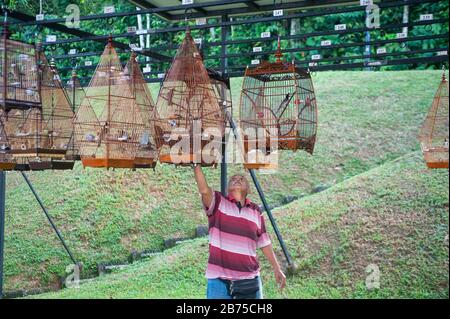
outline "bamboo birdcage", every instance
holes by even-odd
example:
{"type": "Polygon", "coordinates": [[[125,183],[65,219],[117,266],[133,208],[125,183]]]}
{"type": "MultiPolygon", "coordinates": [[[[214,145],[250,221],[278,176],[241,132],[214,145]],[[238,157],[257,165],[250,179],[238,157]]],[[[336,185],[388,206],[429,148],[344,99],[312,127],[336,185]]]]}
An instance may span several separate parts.
{"type": "Polygon", "coordinates": [[[419,138],[426,163],[429,168],[449,168],[449,87],[447,79],[444,72],[442,79],[426,118],[420,132],[419,138]]]}
{"type": "Polygon", "coordinates": [[[133,52],[130,59],[127,64],[124,71],[126,77],[130,84],[131,90],[137,105],[144,124],[144,128],[142,134],[139,139],[139,143],[135,160],[134,159],[135,168],[151,168],[155,167],[158,157],[158,150],[157,143],[155,139],[158,138],[155,129],[155,123],[158,117],[155,104],[151,95],[149,88],[140,68],[136,58],[136,54],[133,52]]]}
{"type": "Polygon", "coordinates": [[[165,78],[158,97],[157,107],[160,120],[157,125],[158,136],[162,136],[159,160],[164,163],[170,163],[178,165],[189,165],[195,163],[203,165],[216,165],[220,160],[220,148],[225,126],[224,116],[202,59],[189,30],[187,30],[185,38],[180,46],[171,66],[165,78]]]}
{"type": "Polygon", "coordinates": [[[0,62],[1,66],[0,87],[0,102],[4,115],[3,125],[11,148],[10,153],[17,162],[16,169],[24,170],[29,169],[35,170],[50,169],[73,169],[73,162],[67,161],[65,157],[69,141],[73,131],[72,119],[73,113],[55,67],[49,64],[44,54],[39,47],[8,39],[6,25],[0,48],[0,62]]]}
{"type": "Polygon", "coordinates": [[[278,40],[278,48],[276,54],[276,61],[272,63],[265,61],[255,68],[246,68],[240,99],[240,125],[244,138],[244,156],[246,168],[263,168],[267,166],[264,162],[259,162],[258,155],[254,161],[245,158],[254,152],[264,156],[280,150],[294,150],[303,149],[312,155],[316,139],[317,123],[317,111],[316,98],[310,73],[297,67],[292,63],[283,61],[280,45],[280,40],[278,40]]]}
{"type": "Polygon", "coordinates": [[[75,144],[80,153],[81,160],[84,167],[127,168],[135,168],[135,162],[140,144],[140,140],[145,130],[145,122],[133,93],[128,76],[126,76],[110,37],[86,92],[86,96],[83,100],[75,116],[75,144]]]}

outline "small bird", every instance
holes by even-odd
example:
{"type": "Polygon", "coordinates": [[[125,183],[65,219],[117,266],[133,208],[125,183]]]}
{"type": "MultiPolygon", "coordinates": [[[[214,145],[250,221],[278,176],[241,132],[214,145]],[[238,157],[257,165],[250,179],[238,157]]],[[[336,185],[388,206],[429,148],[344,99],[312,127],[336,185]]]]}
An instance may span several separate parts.
{"type": "Polygon", "coordinates": [[[96,140],[96,139],[95,135],[94,135],[90,133],[88,133],[85,137],[86,141],[89,142],[95,142],[96,140]]]}
{"type": "Polygon", "coordinates": [[[139,141],[141,146],[147,146],[150,142],[150,137],[148,132],[144,132],[144,133],[141,137],[140,141],[139,141]]]}
{"type": "Polygon", "coordinates": [[[128,140],[128,136],[124,131],[123,133],[119,138],[118,136],[118,141],[126,141],[128,140]]]}
{"type": "Polygon", "coordinates": [[[278,116],[281,116],[284,112],[284,111],[289,104],[291,99],[292,99],[293,95],[294,94],[290,95],[291,94],[287,93],[284,99],[279,106],[276,112],[276,114],[279,114],[278,116]],[[280,111],[280,110],[284,110],[281,113],[280,115],[280,111]]]}
{"type": "Polygon", "coordinates": [[[169,120],[168,122],[171,127],[175,127],[177,125],[176,120],[169,120]]]}

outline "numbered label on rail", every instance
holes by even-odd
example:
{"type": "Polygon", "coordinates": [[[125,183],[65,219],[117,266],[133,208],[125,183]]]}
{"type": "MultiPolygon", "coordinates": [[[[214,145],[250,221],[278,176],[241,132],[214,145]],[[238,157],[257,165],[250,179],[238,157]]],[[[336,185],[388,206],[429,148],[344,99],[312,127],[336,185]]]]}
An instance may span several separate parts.
{"type": "Polygon", "coordinates": [[[274,10],[273,12],[273,16],[275,17],[279,17],[284,15],[284,14],[283,10],[274,10]]]}
{"type": "Polygon", "coordinates": [[[267,38],[271,37],[271,32],[262,32],[261,34],[261,38],[267,38]]]}
{"type": "Polygon", "coordinates": [[[403,39],[408,37],[406,36],[408,36],[406,32],[400,32],[402,33],[397,33],[396,36],[397,39],[403,39]]]}
{"type": "Polygon", "coordinates": [[[420,17],[420,21],[428,21],[433,20],[433,14],[421,14],[420,17]]]}
{"type": "Polygon", "coordinates": [[[43,21],[44,19],[44,14],[37,14],[36,17],[36,21],[43,21]]]}
{"type": "Polygon", "coordinates": [[[197,45],[201,45],[202,43],[202,38],[195,38],[194,41],[197,45]]]}
{"type": "Polygon", "coordinates": [[[148,30],[146,29],[139,29],[141,30],[136,30],[136,35],[143,35],[148,33],[148,30]]]}
{"type": "Polygon", "coordinates": [[[182,0],[182,5],[187,5],[194,4],[194,0],[182,0]]]}
{"type": "Polygon", "coordinates": [[[130,26],[132,27],[127,27],[127,31],[128,33],[132,33],[137,31],[137,28],[134,26],[130,26]]]}
{"type": "Polygon", "coordinates": [[[360,0],[360,5],[363,6],[373,5],[373,0],[360,0]]]}
{"type": "Polygon", "coordinates": [[[381,48],[377,48],[376,53],[379,54],[383,54],[387,53],[387,52],[386,48],[382,47],[381,48]]]}
{"type": "Polygon", "coordinates": [[[207,19],[205,18],[197,18],[196,21],[196,25],[198,26],[202,25],[206,25],[207,23],[207,19]]]}
{"type": "Polygon", "coordinates": [[[318,63],[317,62],[311,62],[308,64],[310,67],[314,67],[318,66],[318,63]]]}
{"type": "Polygon", "coordinates": [[[156,76],[160,79],[163,79],[165,77],[165,73],[160,73],[156,76]]]}
{"type": "Polygon", "coordinates": [[[321,42],[321,46],[330,46],[332,44],[331,40],[322,40],[321,42]]]}
{"type": "Polygon", "coordinates": [[[337,24],[336,26],[335,24],[335,28],[334,26],[335,31],[339,31],[346,30],[346,24],[337,24]]]}
{"type": "Polygon", "coordinates": [[[57,39],[56,35],[47,35],[46,38],[46,42],[56,42],[57,40],[57,39]]]}
{"type": "Polygon", "coordinates": [[[321,59],[321,55],[319,54],[315,54],[311,56],[312,61],[313,60],[317,60],[321,59]]]}
{"type": "Polygon", "coordinates": [[[71,55],[73,55],[77,53],[77,50],[75,49],[70,49],[68,54],[71,55]]]}
{"type": "Polygon", "coordinates": [[[104,9],[104,14],[110,14],[115,12],[115,7],[113,6],[105,6],[104,9]]]}
{"type": "Polygon", "coordinates": [[[93,62],[92,64],[92,61],[88,60],[84,62],[85,66],[92,66],[93,62]]]}
{"type": "Polygon", "coordinates": [[[439,56],[443,56],[448,55],[448,51],[438,51],[437,54],[439,56]]]}
{"type": "Polygon", "coordinates": [[[257,65],[260,64],[260,60],[258,59],[253,59],[255,60],[251,60],[251,64],[253,65],[257,65]]]}
{"type": "Polygon", "coordinates": [[[150,73],[151,71],[151,67],[147,66],[149,67],[144,67],[143,69],[143,73],[150,73]]]}
{"type": "Polygon", "coordinates": [[[261,52],[262,52],[262,47],[253,47],[253,51],[254,53],[261,52]]]}

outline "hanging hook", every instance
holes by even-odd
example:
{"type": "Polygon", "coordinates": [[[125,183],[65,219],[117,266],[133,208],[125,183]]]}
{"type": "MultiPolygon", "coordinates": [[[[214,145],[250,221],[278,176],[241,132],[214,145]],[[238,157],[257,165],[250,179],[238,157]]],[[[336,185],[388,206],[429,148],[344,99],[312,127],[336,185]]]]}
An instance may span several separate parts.
{"type": "Polygon", "coordinates": [[[187,8],[186,10],[185,8],[185,14],[184,12],[186,27],[188,31],[189,29],[188,21],[192,15],[193,11],[191,8],[187,8]]]}

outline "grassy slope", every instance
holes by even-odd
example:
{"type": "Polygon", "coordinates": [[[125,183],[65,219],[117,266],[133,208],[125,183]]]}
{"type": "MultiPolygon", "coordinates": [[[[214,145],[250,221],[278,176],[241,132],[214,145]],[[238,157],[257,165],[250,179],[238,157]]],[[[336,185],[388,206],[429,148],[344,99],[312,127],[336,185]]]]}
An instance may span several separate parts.
{"type": "MultiPolygon", "coordinates": [[[[296,275],[288,277],[287,298],[448,298],[449,270],[448,223],[449,183],[447,170],[426,170],[420,152],[415,152],[343,182],[323,192],[296,201],[274,211],[282,232],[299,268],[296,275]],[[380,289],[368,291],[365,286],[366,268],[370,264],[376,264],[380,270],[380,289]]],[[[207,258],[207,239],[197,239],[167,251],[161,256],[134,264],[128,269],[104,277],[83,285],[78,289],[66,289],[58,293],[43,294],[41,298],[203,298],[206,286],[203,274],[207,258]]],[[[263,261],[263,274],[266,298],[283,298],[275,287],[274,279],[267,263],[263,261]]]]}
{"type": "MultiPolygon", "coordinates": [[[[276,204],[286,195],[309,194],[316,185],[333,185],[392,159],[418,149],[417,131],[424,118],[440,78],[440,72],[430,71],[409,71],[405,72],[320,72],[314,79],[320,111],[320,123],[316,151],[314,157],[301,152],[282,152],[280,170],[270,175],[259,175],[270,203],[276,204]]],[[[76,255],[85,264],[87,271],[94,272],[96,263],[116,259],[125,259],[132,249],[161,248],[166,237],[192,235],[196,225],[205,223],[193,181],[191,170],[162,165],[158,166],[155,173],[148,171],[133,172],[125,170],[109,171],[90,169],[84,170],[77,164],[73,172],[33,172],[29,175],[76,255]]],[[[20,176],[16,173],[9,173],[7,178],[6,265],[6,288],[11,289],[54,284],[57,275],[62,273],[69,262],[33,198],[20,176]]],[[[213,187],[219,187],[219,170],[209,169],[207,173],[213,187]]],[[[241,79],[232,79],[233,100],[238,104],[241,79]]],[[[241,165],[230,166],[230,174],[243,171],[241,165]]]]}

